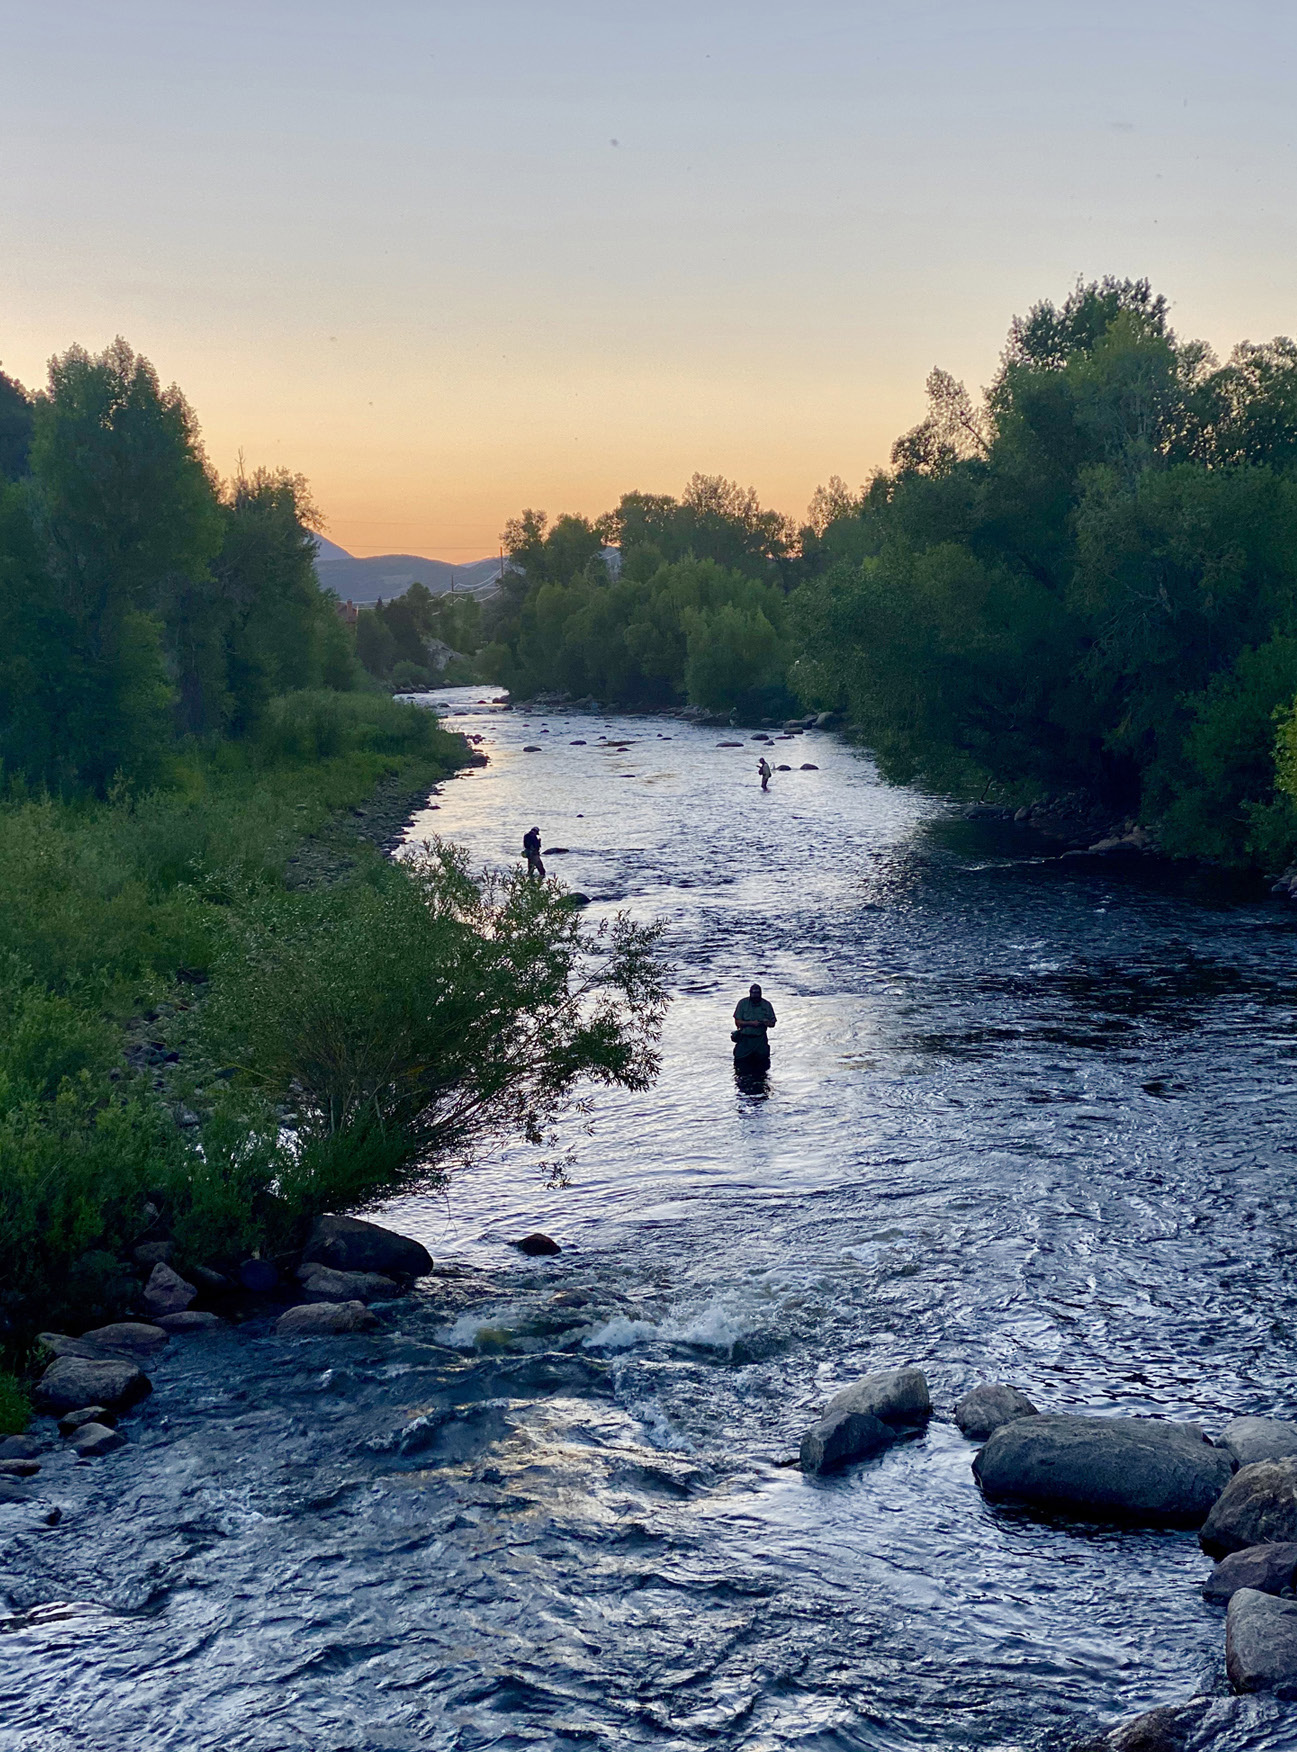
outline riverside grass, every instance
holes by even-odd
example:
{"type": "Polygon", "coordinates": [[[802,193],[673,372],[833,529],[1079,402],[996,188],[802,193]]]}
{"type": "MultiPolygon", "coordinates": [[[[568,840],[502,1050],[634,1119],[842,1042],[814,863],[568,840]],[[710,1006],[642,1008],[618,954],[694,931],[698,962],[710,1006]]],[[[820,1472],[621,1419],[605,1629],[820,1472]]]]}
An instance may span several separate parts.
{"type": "MultiPolygon", "coordinates": [[[[233,918],[260,898],[283,892],[290,859],[308,834],[337,839],[342,869],[381,863],[378,855],[332,825],[386,782],[416,794],[467,762],[465,742],[441,730],[432,714],[376,694],[292,694],[275,702],[255,740],[184,750],[172,758],[167,785],[138,795],[118,786],[106,800],[25,795],[15,790],[0,808],[0,1017],[0,1339],[10,1364],[22,1367],[36,1326],[95,1321],[118,1313],[133,1288],[121,1265],[154,1216],[169,1209],[212,1236],[226,1227],[247,1181],[275,1148],[264,1114],[252,1115],[218,1082],[199,1148],[176,1122],[173,1098],[127,1048],[204,993],[233,918]]],[[[12,1376],[0,1375],[0,1425],[21,1425],[21,1399],[12,1376]]]]}

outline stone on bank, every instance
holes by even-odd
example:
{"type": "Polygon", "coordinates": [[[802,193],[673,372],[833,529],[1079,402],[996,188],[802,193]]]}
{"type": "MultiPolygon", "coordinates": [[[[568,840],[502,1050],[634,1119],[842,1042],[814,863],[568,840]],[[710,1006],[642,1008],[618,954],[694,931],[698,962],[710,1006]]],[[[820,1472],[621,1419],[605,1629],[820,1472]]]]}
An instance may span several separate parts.
{"type": "Polygon", "coordinates": [[[1227,1453],[1212,1446],[1198,1426],[1160,1420],[1050,1414],[1019,1419],[998,1429],[973,1461],[974,1476],[987,1499],[1043,1508],[1063,1508],[1083,1512],[1087,1518],[1199,1527],[1232,1477],[1233,1461],[1227,1453]]]}
{"type": "Polygon", "coordinates": [[[1200,1543],[1209,1556],[1218,1557],[1256,1545],[1297,1540],[1297,1455],[1245,1466],[1237,1472],[1211,1510],[1199,1535],[1200,1543]]]}
{"type": "Polygon", "coordinates": [[[375,1273],[398,1280],[410,1280],[427,1275],[434,1268],[431,1257],[417,1241],[356,1218],[327,1215],[318,1218],[302,1252],[302,1264],[317,1263],[338,1271],[375,1273]]]}
{"type": "Polygon", "coordinates": [[[139,1367],[126,1359],[95,1359],[65,1355],[54,1362],[36,1384],[33,1397],[37,1410],[58,1415],[93,1405],[120,1407],[134,1403],[152,1391],[152,1384],[139,1367]]]}

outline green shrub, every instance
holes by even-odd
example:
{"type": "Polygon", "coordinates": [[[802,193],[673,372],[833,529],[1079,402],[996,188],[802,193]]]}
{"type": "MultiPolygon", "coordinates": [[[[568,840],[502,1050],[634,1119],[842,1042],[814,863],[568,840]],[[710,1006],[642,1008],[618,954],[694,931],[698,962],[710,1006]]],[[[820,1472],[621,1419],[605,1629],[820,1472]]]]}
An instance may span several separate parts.
{"type": "Polygon", "coordinates": [[[29,1425],[32,1413],[31,1402],[18,1379],[11,1373],[0,1371],[0,1435],[6,1436],[22,1433],[29,1425]]]}

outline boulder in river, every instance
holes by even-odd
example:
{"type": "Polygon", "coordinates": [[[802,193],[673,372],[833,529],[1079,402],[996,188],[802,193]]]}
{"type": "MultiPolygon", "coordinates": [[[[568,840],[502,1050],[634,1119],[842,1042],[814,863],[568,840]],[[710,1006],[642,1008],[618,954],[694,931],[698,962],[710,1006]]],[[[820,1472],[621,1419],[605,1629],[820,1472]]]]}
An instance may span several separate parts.
{"type": "Polygon", "coordinates": [[[360,1300],[339,1303],[329,1302],[301,1304],[287,1309],[276,1322],[275,1331],[279,1336],[323,1336],[364,1332],[377,1323],[375,1317],[360,1300]]]}
{"type": "Polygon", "coordinates": [[[805,771],[819,771],[818,764],[806,762],[801,764],[800,770],[805,771]]]}
{"type": "Polygon", "coordinates": [[[58,1359],[45,1371],[34,1389],[34,1401],[38,1410],[56,1415],[94,1404],[116,1407],[132,1404],[151,1392],[152,1384],[140,1368],[130,1360],[110,1358],[94,1359],[67,1356],[58,1359]]]}
{"type": "Polygon", "coordinates": [[[1297,1540],[1297,1455],[1244,1466],[1232,1478],[1207,1517],[1198,1537],[1206,1553],[1219,1558],[1231,1552],[1262,1544],[1297,1540]]]}
{"type": "Polygon", "coordinates": [[[1224,1603],[1243,1587],[1270,1594],[1280,1594],[1292,1587],[1297,1567],[1297,1542],[1282,1542],[1250,1547],[1230,1553],[1216,1564],[1203,1588],[1204,1598],[1224,1603]]]}
{"type": "Polygon", "coordinates": [[[80,1427],[70,1439],[69,1445],[80,1458],[99,1458],[125,1445],[125,1439],[114,1428],[91,1422],[80,1427]]]}
{"type": "Polygon", "coordinates": [[[541,1232],[534,1232],[511,1244],[518,1250],[528,1257],[537,1257],[557,1255],[562,1251],[560,1245],[541,1232]]]}
{"type": "Polygon", "coordinates": [[[0,1477],[25,1478],[35,1476],[41,1469],[38,1461],[32,1458],[14,1458],[10,1459],[0,1459],[0,1477]]]}
{"type": "Polygon", "coordinates": [[[1231,1453],[1240,1467],[1297,1455],[1297,1423],[1284,1420],[1248,1416],[1233,1419],[1227,1423],[1221,1437],[1221,1445],[1231,1453]]]}
{"type": "Polygon", "coordinates": [[[342,1271],[309,1261],[298,1268],[297,1275],[304,1293],[310,1302],[344,1302],[357,1300],[366,1303],[397,1298],[401,1293],[398,1284],[390,1278],[374,1272],[342,1271]]]}
{"type": "Polygon", "coordinates": [[[1070,1509],[1097,1520],[1132,1520],[1149,1524],[1199,1526],[1232,1476],[1232,1460],[1225,1452],[1210,1445],[1199,1426],[1153,1419],[1047,1414],[1018,1419],[998,1429],[974,1459],[972,1470],[986,1498],[1044,1508],[1070,1509]]]}
{"type": "Polygon", "coordinates": [[[374,1224],[346,1216],[325,1215],[317,1219],[303,1251],[303,1262],[317,1262],[341,1271],[375,1272],[399,1281],[422,1277],[433,1270],[433,1261],[421,1243],[374,1224]]]}
{"type": "Polygon", "coordinates": [[[1232,1687],[1239,1692],[1269,1691],[1286,1698],[1297,1697],[1297,1601],[1279,1599],[1267,1593],[1245,1588],[1235,1593],[1229,1603],[1226,1625],[1226,1671],[1232,1687]]]}
{"type": "Polygon", "coordinates": [[[160,1317],[158,1323],[169,1335],[182,1334],[210,1330],[225,1324],[216,1313],[190,1309],[171,1315],[160,1317]]]}
{"type": "Polygon", "coordinates": [[[818,1475],[874,1453],[896,1440],[901,1431],[918,1426],[928,1418],[932,1407],[925,1377],[916,1367],[872,1373],[832,1396],[819,1421],[802,1435],[798,1462],[803,1472],[818,1475]]]}
{"type": "Polygon", "coordinates": [[[68,1412],[58,1420],[58,1428],[63,1437],[69,1437],[86,1423],[97,1422],[111,1426],[115,1423],[115,1415],[109,1408],[98,1405],[91,1405],[68,1412]]]}
{"type": "Polygon", "coordinates": [[[1007,1384],[986,1382],[978,1385],[963,1396],[955,1407],[955,1422],[964,1435],[974,1439],[984,1440],[1001,1427],[1020,1418],[1039,1415],[1038,1408],[1019,1390],[1007,1384]]]}
{"type": "Polygon", "coordinates": [[[0,1460],[28,1460],[37,1458],[42,1451],[42,1445],[38,1438],[19,1433],[0,1440],[0,1460]]]}
{"type": "Polygon", "coordinates": [[[94,1345],[102,1352],[125,1355],[137,1360],[149,1358],[164,1349],[169,1341],[167,1332],[156,1324],[139,1322],[116,1322],[88,1331],[82,1335],[83,1342],[94,1345]]]}
{"type": "Polygon", "coordinates": [[[179,1312],[188,1308],[197,1295],[196,1287],[184,1279],[165,1262],[159,1261],[153,1267],[143,1293],[143,1302],[146,1310],[152,1317],[179,1312]]]}

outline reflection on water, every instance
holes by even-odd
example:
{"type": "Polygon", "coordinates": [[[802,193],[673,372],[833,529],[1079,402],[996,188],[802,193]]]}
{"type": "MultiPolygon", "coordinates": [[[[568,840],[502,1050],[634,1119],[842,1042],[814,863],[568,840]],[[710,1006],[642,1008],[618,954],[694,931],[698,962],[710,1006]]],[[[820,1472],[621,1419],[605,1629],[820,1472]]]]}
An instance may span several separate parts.
{"type": "MultiPolygon", "coordinates": [[[[1293,1103],[1297,1096],[1293,918],[1277,907],[1136,868],[1056,860],[1021,833],[964,824],[935,803],[877,785],[867,762],[825,734],[803,738],[763,796],[743,735],[645,720],[494,712],[463,690],[445,697],[486,738],[492,765],[449,784],[415,831],[457,838],[483,863],[511,862],[535,820],[564,882],[593,895],[595,918],[621,907],[665,919],[678,977],[660,1084],[647,1095],[597,1093],[589,1131],[571,1125],[572,1185],[550,1188],[528,1148],[507,1149],[440,1198],[406,1201],[393,1215],[435,1253],[440,1274],[375,1337],[290,1347],[252,1330],[172,1348],[127,1450],[96,1466],[51,1468],[62,1525],[0,1507],[10,1624],[0,1747],[382,1748],[588,1745],[777,1748],[1056,1748],[1087,1726],[1222,1684],[1223,1616],[1198,1594],[1207,1566],[1190,1534],[1095,1530],[986,1507],[949,1408],[980,1377],[1011,1379],[1045,1408],[1117,1408],[1198,1417],[1212,1430],[1233,1412],[1293,1414],[1293,1103]],[[927,1370],[939,1414],[926,1435],[834,1479],[808,1481],[789,1465],[801,1429],[834,1388],[862,1371],[908,1362],[927,1370]],[[736,1079],[729,1033],[734,1002],[756,979],[780,1013],[769,1077],[754,1091],[736,1079]],[[531,1262],[507,1244],[538,1227],[564,1244],[558,1258],[531,1262]]],[[[1252,1700],[1223,1704],[1222,1750],[1292,1746],[1285,1711],[1252,1700]]]]}

